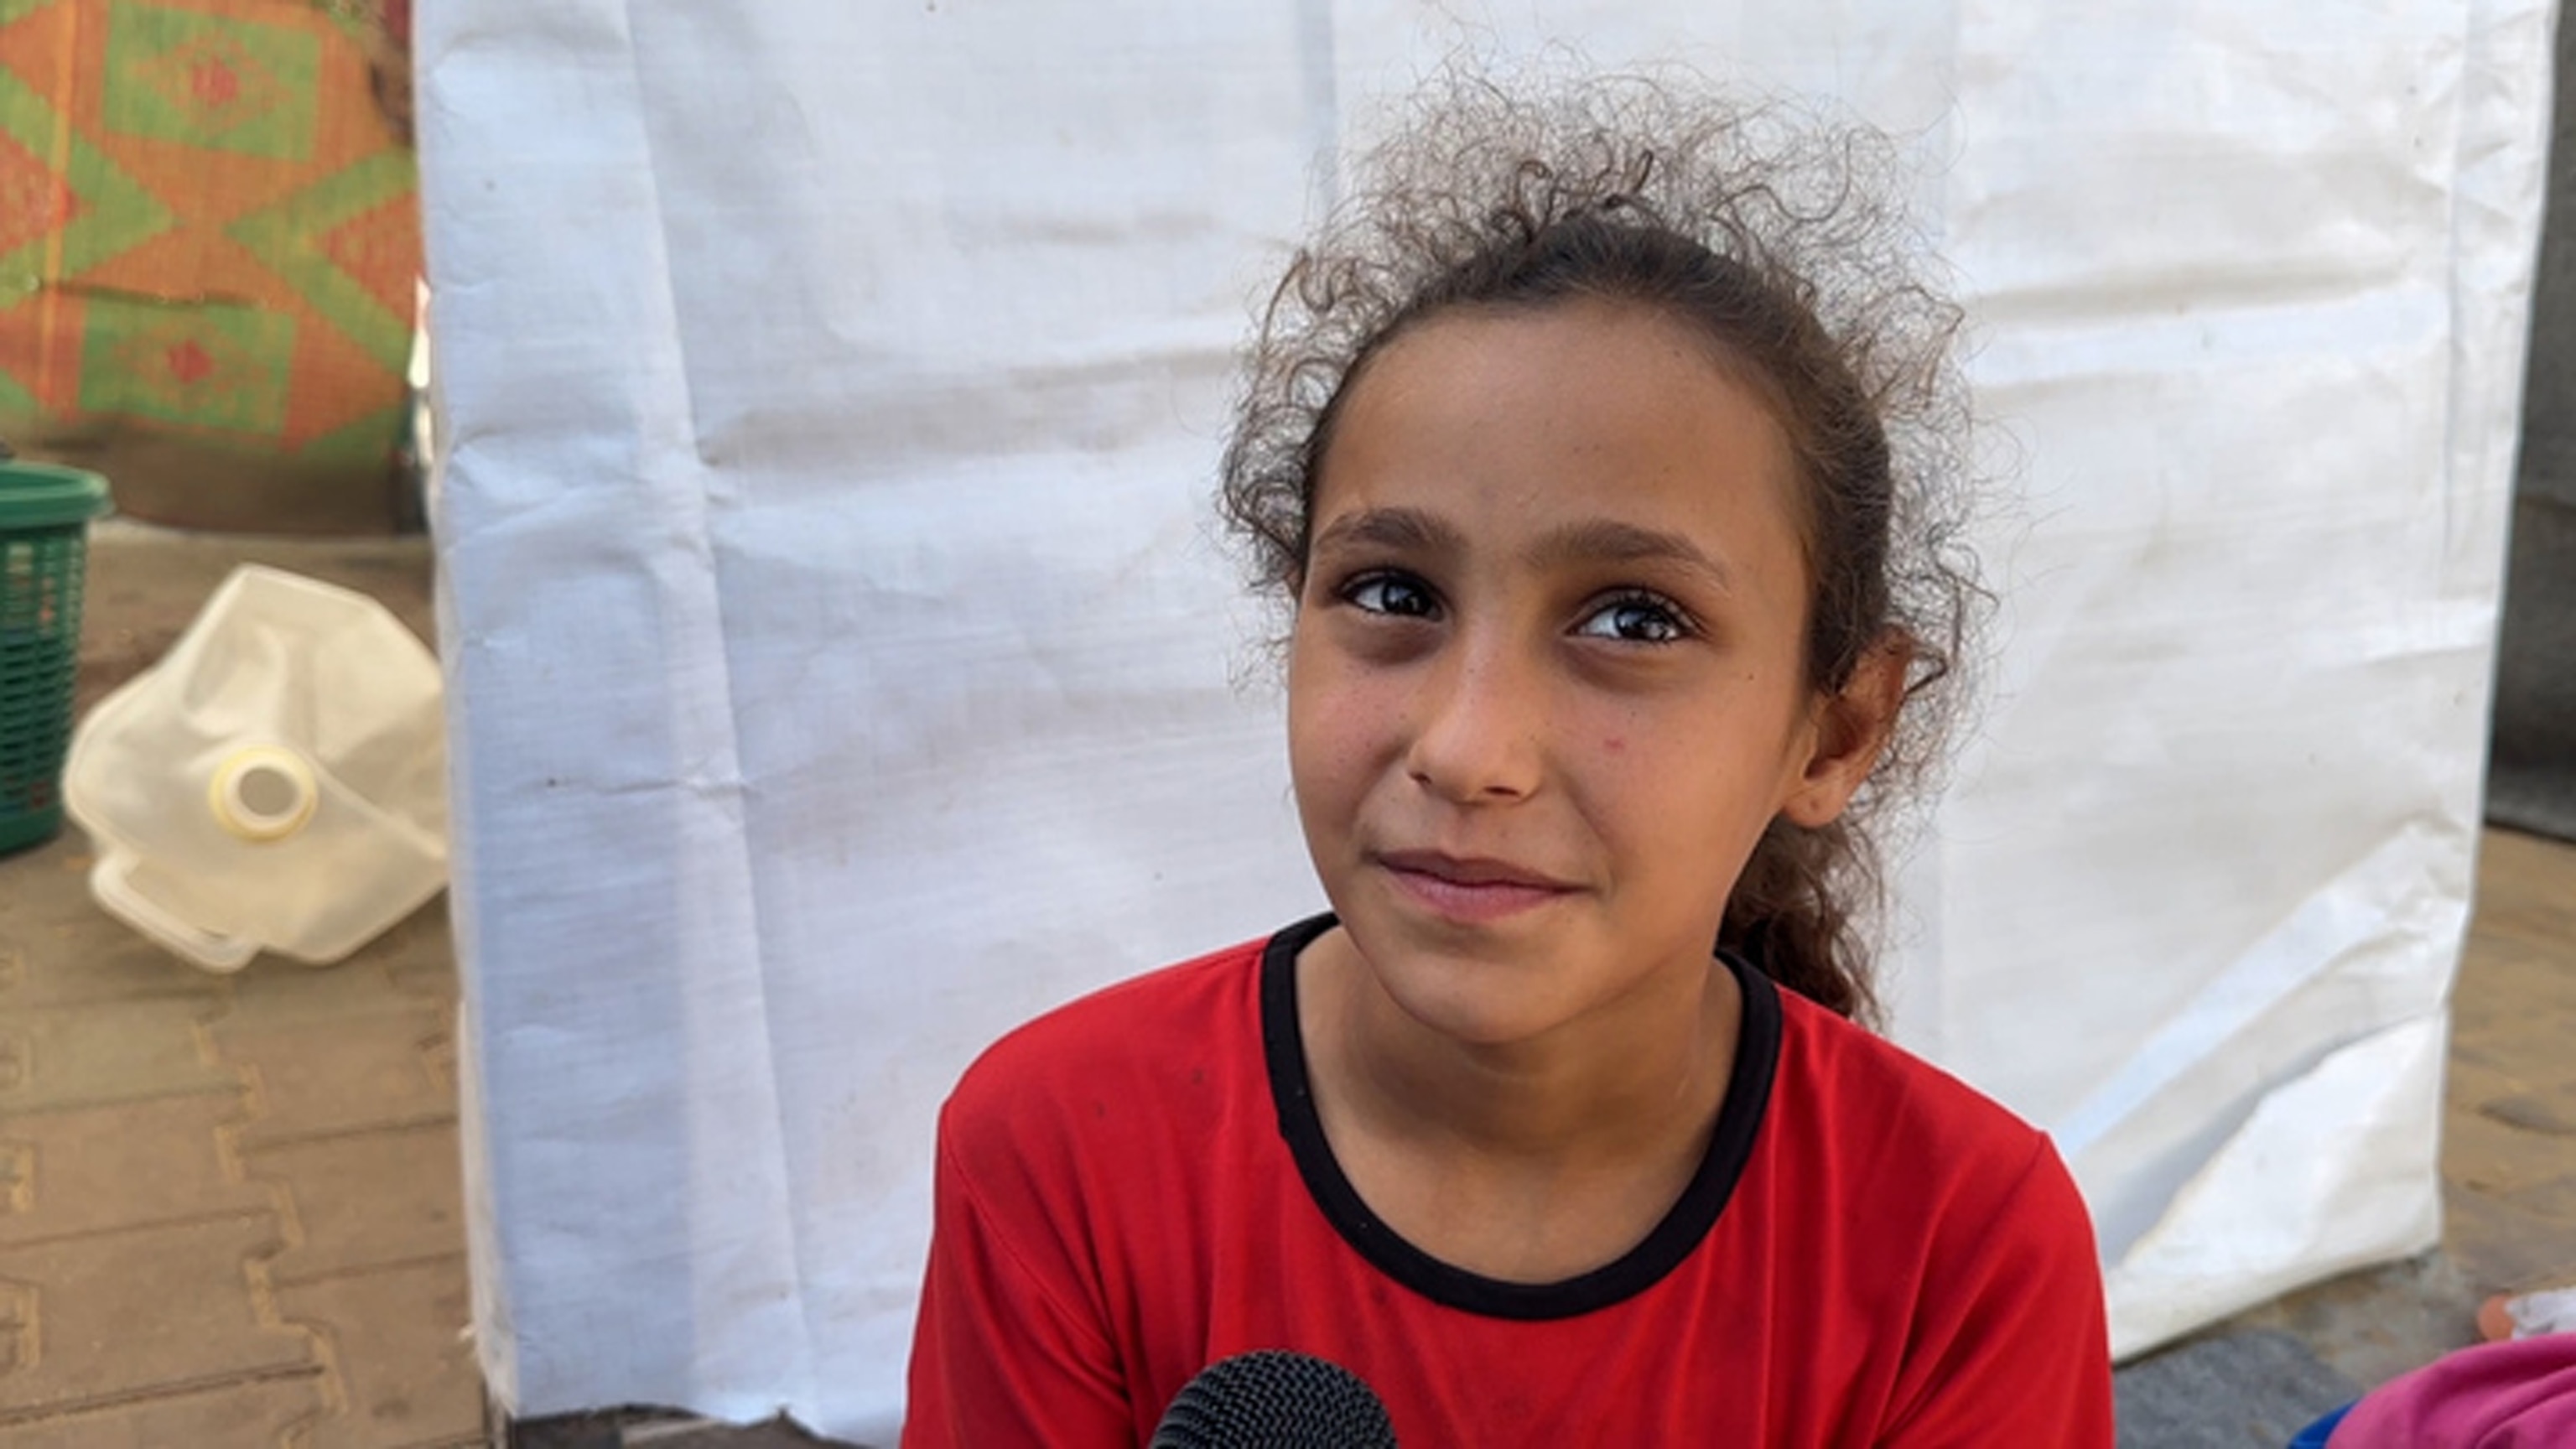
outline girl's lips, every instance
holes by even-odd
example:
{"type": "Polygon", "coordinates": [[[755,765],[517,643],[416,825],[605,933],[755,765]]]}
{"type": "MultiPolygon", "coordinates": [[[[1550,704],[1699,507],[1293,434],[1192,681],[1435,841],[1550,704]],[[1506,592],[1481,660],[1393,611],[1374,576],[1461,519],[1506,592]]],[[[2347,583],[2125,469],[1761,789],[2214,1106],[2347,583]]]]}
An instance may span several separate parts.
{"type": "Polygon", "coordinates": [[[1402,895],[1433,914],[1462,924],[1495,921],[1535,908],[1573,891],[1573,886],[1499,860],[1455,858],[1429,852],[1393,852],[1376,858],[1402,895]]]}

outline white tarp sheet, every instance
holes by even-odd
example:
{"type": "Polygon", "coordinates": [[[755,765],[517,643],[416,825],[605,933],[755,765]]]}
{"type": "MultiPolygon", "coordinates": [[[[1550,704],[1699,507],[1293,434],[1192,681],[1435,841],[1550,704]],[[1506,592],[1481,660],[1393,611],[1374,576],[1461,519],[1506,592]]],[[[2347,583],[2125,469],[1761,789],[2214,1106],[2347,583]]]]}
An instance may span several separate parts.
{"type": "Polygon", "coordinates": [[[1907,868],[1899,1034],[2055,1131],[2100,1218],[2120,1349],[2135,1351],[2286,1286],[2431,1243],[2444,998],[2465,915],[2547,107],[2547,0],[2399,0],[2388,5],[1676,0],[1435,6],[1416,0],[850,5],[830,0],[446,0],[420,12],[423,160],[447,461],[440,494],[479,1345],[493,1388],[522,1415],[652,1402],[882,1439],[893,1428],[926,1213],[931,1112],[969,1055],[1010,1023],[1098,982],[1268,929],[1317,903],[1288,809],[1275,699],[1258,686],[1257,624],[1210,542],[1206,497],[1246,310],[1370,102],[1464,41],[1505,54],[1550,38],[1830,95],[1920,142],[1923,202],[1980,323],[1982,407],[2016,439],[2028,499],[1989,551],[2010,592],[1999,692],[1933,842],[1907,868]]]}

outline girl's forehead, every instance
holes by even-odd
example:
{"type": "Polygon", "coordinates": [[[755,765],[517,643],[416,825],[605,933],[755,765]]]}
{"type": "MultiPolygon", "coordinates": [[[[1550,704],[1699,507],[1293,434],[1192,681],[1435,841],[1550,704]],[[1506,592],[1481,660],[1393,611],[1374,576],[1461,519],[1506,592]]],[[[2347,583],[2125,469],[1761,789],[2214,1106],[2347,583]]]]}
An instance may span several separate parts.
{"type": "Polygon", "coordinates": [[[1534,308],[1463,307],[1425,319],[1385,345],[1348,389],[1318,471],[1313,520],[1319,540],[1337,513],[1401,504],[1470,520],[1580,516],[1653,518],[1663,528],[1696,521],[1734,534],[1765,520],[1795,536],[1796,473],[1793,452],[1769,402],[1691,326],[1640,306],[1585,300],[1534,308]]]}
{"type": "Polygon", "coordinates": [[[1647,302],[1618,298],[1581,296],[1540,303],[1474,303],[1449,306],[1416,318],[1378,345],[1370,366],[1354,384],[1426,350],[1440,355],[1435,367],[1447,372],[1470,371],[1474,360],[1553,359],[1559,364],[1616,360],[1628,366],[1666,368],[1693,375],[1705,370],[1733,373],[1707,332],[1689,319],[1647,302]]]}

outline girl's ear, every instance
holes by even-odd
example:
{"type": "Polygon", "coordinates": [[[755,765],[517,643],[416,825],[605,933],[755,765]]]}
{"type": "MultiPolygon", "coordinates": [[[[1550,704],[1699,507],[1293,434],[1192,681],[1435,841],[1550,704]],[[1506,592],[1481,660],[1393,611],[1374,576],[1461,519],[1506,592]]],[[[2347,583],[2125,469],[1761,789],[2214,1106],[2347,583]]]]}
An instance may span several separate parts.
{"type": "Polygon", "coordinates": [[[1800,776],[1780,812],[1799,827],[1817,829],[1838,818],[1885,753],[1903,704],[1914,651],[1911,640],[1892,630],[1862,656],[1840,692],[1818,701],[1813,733],[1813,749],[1800,776]]]}

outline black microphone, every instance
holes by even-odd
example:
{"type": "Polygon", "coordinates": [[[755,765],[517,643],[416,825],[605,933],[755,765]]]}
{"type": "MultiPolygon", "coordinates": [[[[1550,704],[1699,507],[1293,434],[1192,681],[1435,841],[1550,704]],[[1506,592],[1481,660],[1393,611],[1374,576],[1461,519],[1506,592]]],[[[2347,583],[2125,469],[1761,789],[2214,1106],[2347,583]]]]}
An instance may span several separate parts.
{"type": "Polygon", "coordinates": [[[1382,1402],[1362,1380],[1344,1368],[1313,1356],[1286,1350],[1259,1350],[1225,1358],[1201,1370],[1175,1397],[1151,1439],[1150,1449],[1395,1449],[1396,1438],[1382,1402]]]}

